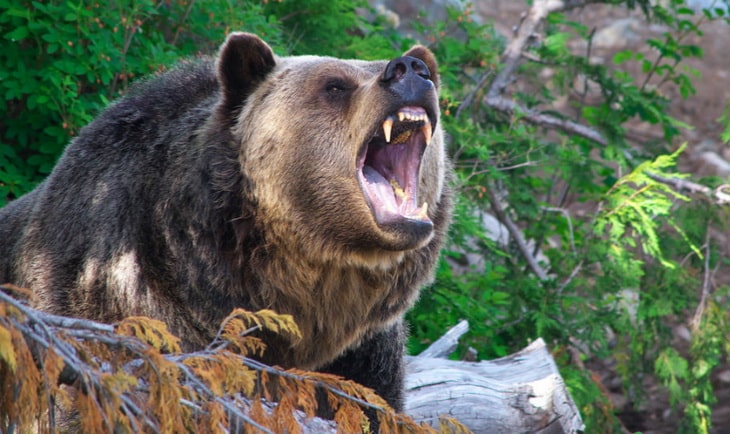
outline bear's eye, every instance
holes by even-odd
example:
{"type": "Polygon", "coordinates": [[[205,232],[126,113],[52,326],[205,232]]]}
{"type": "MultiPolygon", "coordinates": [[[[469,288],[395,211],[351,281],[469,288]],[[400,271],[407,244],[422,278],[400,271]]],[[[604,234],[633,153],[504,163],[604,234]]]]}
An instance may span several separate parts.
{"type": "Polygon", "coordinates": [[[352,84],[340,79],[333,79],[326,82],[325,89],[326,93],[331,96],[341,96],[350,91],[354,88],[352,84]]]}

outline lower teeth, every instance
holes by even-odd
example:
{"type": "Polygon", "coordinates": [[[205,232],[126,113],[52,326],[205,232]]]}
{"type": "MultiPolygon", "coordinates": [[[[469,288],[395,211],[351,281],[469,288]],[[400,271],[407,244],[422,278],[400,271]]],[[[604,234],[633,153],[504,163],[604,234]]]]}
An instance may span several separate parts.
{"type": "Polygon", "coordinates": [[[390,183],[393,189],[395,195],[404,201],[408,198],[405,192],[396,179],[391,179],[390,183]]]}

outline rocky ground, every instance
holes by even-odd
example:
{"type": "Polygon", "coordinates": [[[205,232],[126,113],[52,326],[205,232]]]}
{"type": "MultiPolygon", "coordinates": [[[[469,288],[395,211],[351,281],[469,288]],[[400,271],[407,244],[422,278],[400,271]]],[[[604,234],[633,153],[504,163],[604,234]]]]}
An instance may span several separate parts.
{"type": "MultiPolygon", "coordinates": [[[[701,72],[701,78],[695,81],[696,94],[683,100],[676,89],[669,87],[662,88],[672,99],[670,114],[681,121],[694,126],[694,130],[682,132],[682,136],[672,147],[686,141],[688,146],[681,162],[681,170],[697,177],[712,175],[730,178],[730,146],[722,143],[720,139],[721,126],[716,122],[730,100],[730,26],[722,21],[702,24],[704,35],[701,39],[688,40],[704,48],[703,59],[691,59],[683,63],[701,72]]],[[[614,52],[627,49],[644,52],[650,59],[656,56],[644,42],[647,37],[659,38],[665,30],[662,26],[647,24],[638,13],[622,8],[594,5],[571,12],[572,18],[596,30],[590,52],[592,61],[610,64],[614,52]]],[[[680,416],[672,413],[665,390],[649,379],[644,386],[652,398],[635,410],[629,399],[621,394],[620,381],[613,370],[612,361],[595,361],[590,367],[598,373],[605,387],[609,392],[627,430],[646,434],[675,433],[680,416]]],[[[527,7],[523,1],[474,0],[477,17],[485,22],[493,22],[497,30],[509,38],[527,7]]],[[[444,16],[444,4],[456,3],[456,0],[429,0],[425,1],[379,0],[371,3],[383,5],[402,25],[422,11],[435,18],[444,16]]],[[[715,388],[718,401],[713,410],[713,433],[730,433],[730,367],[726,366],[715,375],[715,388]]],[[[628,134],[639,147],[641,143],[661,139],[661,132],[647,123],[634,122],[628,134]]],[[[725,250],[725,256],[730,258],[730,231],[717,230],[713,235],[718,245],[725,250]]],[[[676,328],[675,338],[679,348],[689,345],[689,331],[681,325],[676,328]]],[[[730,275],[717,275],[718,284],[728,284],[730,275]]],[[[643,77],[637,67],[633,70],[628,70],[636,77],[643,77]]],[[[578,44],[572,48],[578,53],[587,48],[578,44]]],[[[690,4],[702,4],[701,0],[691,0],[690,4]]]]}

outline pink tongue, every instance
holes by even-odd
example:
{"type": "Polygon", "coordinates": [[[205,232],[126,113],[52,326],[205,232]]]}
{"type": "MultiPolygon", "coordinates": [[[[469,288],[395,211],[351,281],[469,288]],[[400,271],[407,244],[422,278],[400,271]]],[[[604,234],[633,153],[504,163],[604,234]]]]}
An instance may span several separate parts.
{"type": "Polygon", "coordinates": [[[366,182],[366,187],[371,194],[370,195],[371,200],[378,202],[371,204],[376,208],[376,212],[383,208],[388,209],[393,212],[397,212],[398,208],[391,184],[378,172],[370,166],[365,165],[362,170],[364,178],[366,182]]]}

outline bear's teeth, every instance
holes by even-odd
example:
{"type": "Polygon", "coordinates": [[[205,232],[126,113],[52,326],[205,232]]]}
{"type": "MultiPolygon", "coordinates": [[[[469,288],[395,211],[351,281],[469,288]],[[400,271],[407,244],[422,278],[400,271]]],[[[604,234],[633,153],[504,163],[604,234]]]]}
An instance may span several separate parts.
{"type": "Polygon", "coordinates": [[[417,208],[417,213],[416,217],[417,217],[424,220],[428,218],[427,212],[428,210],[428,203],[424,202],[422,206],[418,209],[417,208]]]}
{"type": "MultiPolygon", "coordinates": [[[[405,120],[417,122],[424,122],[424,124],[421,128],[427,145],[430,143],[432,136],[432,129],[430,121],[426,113],[419,114],[415,114],[405,111],[399,111],[397,115],[399,123],[405,120]]],[[[386,143],[391,143],[392,130],[395,120],[395,116],[389,116],[382,123],[383,132],[386,143]]],[[[410,134],[405,135],[401,134],[396,140],[400,139],[399,143],[403,142],[410,134]]]]}
{"type": "Polygon", "coordinates": [[[390,182],[390,183],[393,189],[395,196],[399,197],[402,201],[406,201],[408,197],[404,190],[398,182],[397,180],[393,179],[390,182]]]}
{"type": "Polygon", "coordinates": [[[426,122],[421,129],[424,136],[424,139],[427,146],[430,143],[432,135],[432,130],[430,122],[427,119],[426,122]]]}
{"type": "Polygon", "coordinates": [[[394,121],[392,117],[388,117],[388,118],[384,120],[382,125],[385,139],[386,143],[390,143],[392,127],[394,121]]]}
{"type": "Polygon", "coordinates": [[[428,122],[428,117],[426,113],[415,114],[408,111],[399,111],[397,115],[400,122],[402,122],[406,119],[410,121],[417,121],[428,122]]]}

